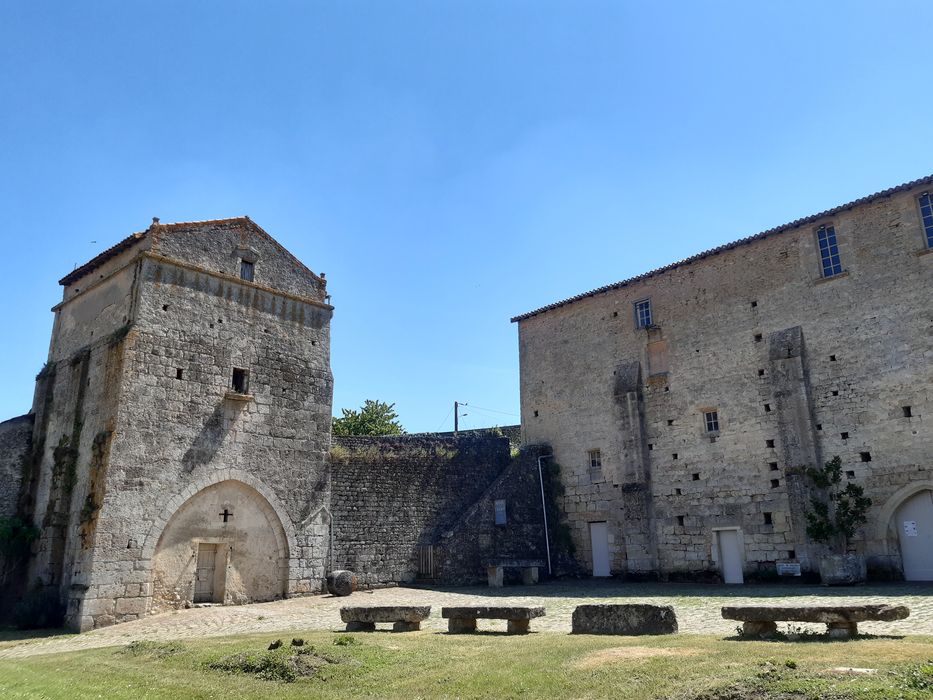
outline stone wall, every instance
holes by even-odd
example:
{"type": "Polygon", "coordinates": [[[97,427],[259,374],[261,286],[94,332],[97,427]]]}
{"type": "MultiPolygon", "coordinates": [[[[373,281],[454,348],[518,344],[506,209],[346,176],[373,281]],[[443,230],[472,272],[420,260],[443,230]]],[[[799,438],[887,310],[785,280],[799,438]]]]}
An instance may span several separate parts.
{"type": "MultiPolygon", "coordinates": [[[[458,584],[481,583],[487,581],[486,565],[502,560],[533,560],[542,562],[541,575],[547,574],[547,557],[541,488],[542,479],[547,493],[551,490],[544,470],[539,480],[537,457],[550,451],[533,447],[523,451],[520,456],[512,460],[496,479],[472,505],[460,514],[452,528],[440,533],[436,556],[437,580],[443,583],[458,584]],[[496,524],[495,501],[500,501],[505,509],[505,524],[496,524]]],[[[560,520],[551,513],[549,528],[554,531],[560,520]]]]}
{"type": "Polygon", "coordinates": [[[549,443],[563,469],[564,501],[581,561],[591,564],[589,522],[608,522],[612,572],[629,574],[653,567],[668,577],[718,574],[717,529],[738,528],[743,541],[745,573],[774,573],[776,561],[793,561],[814,569],[817,550],[807,540],[803,515],[807,493],[796,474],[800,468],[839,455],[849,478],[864,486],[874,502],[869,523],[857,544],[875,569],[898,569],[897,541],[889,520],[899,489],[933,480],[933,439],[922,423],[933,408],[933,339],[930,334],[930,291],[933,286],[933,256],[925,246],[916,197],[929,183],[860,202],[740,245],[519,318],[522,423],[525,443],[549,443]],[[815,230],[834,224],[845,273],[823,279],[815,230]],[[635,328],[634,302],[650,298],[655,328],[635,328]],[[707,433],[703,413],[716,410],[720,430],[707,433]],[[591,469],[588,451],[600,450],[602,466],[591,469]],[[630,383],[634,366],[642,377],[630,383]]]}
{"type": "Polygon", "coordinates": [[[20,487],[24,468],[31,446],[34,415],[26,414],[0,423],[0,518],[16,515],[20,487]]]}
{"type": "Polygon", "coordinates": [[[508,438],[470,435],[456,438],[408,437],[335,437],[332,450],[333,568],[346,568],[355,571],[365,586],[415,581],[419,576],[419,547],[434,547],[436,572],[433,578],[449,583],[470,583],[482,575],[483,556],[526,551],[522,544],[544,539],[534,517],[535,507],[540,517],[540,491],[530,479],[526,463],[521,467],[511,465],[508,438]],[[496,498],[506,498],[514,515],[506,537],[505,531],[494,533],[489,529],[491,501],[496,498]]]}

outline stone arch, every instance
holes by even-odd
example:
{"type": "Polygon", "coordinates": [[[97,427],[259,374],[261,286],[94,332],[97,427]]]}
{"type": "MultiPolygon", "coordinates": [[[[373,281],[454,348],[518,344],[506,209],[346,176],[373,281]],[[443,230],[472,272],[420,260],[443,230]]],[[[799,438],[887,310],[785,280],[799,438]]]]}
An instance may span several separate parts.
{"type": "Polygon", "coordinates": [[[159,517],[153,522],[142,548],[143,559],[150,574],[149,607],[155,602],[171,606],[193,601],[198,555],[205,549],[216,553],[219,581],[213,602],[237,603],[285,597],[295,576],[298,550],[294,526],[272,491],[254,476],[232,469],[200,475],[168,499],[159,517]],[[229,525],[223,526],[219,523],[221,513],[212,512],[228,503],[235,504],[229,525]]]}
{"type": "Polygon", "coordinates": [[[910,483],[899,489],[886,500],[880,512],[874,528],[874,539],[880,543],[884,549],[883,554],[892,554],[889,549],[890,533],[894,516],[898,508],[909,498],[922,491],[933,490],[933,480],[923,480],[910,483]]]}

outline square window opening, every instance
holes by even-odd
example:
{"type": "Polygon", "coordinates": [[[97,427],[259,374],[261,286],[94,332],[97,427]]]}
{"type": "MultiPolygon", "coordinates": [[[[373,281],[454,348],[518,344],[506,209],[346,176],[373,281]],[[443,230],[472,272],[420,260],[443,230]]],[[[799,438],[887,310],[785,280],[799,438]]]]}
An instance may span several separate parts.
{"type": "Polygon", "coordinates": [[[718,411],[708,411],[703,414],[707,433],[718,433],[720,429],[718,414],[718,411]]]}
{"type": "Polygon", "coordinates": [[[601,451],[598,449],[588,450],[587,454],[589,461],[589,465],[591,469],[599,468],[602,466],[601,457],[601,451]]]}
{"type": "Polygon", "coordinates": [[[759,303],[756,300],[751,302],[750,304],[751,308],[756,308],[758,304],[759,303]]]}
{"type": "Polygon", "coordinates": [[[821,226],[817,231],[817,240],[820,254],[822,275],[825,278],[833,277],[842,273],[842,269],[835,231],[833,226],[821,226]]]}
{"type": "Polygon", "coordinates": [[[247,369],[239,368],[234,368],[232,374],[232,382],[231,387],[234,392],[241,394],[248,394],[249,384],[249,372],[247,369]]]}
{"type": "Polygon", "coordinates": [[[758,333],[754,335],[754,341],[757,342],[761,342],[764,336],[760,333],[758,333]]]}
{"type": "Polygon", "coordinates": [[[679,495],[678,496],[682,495],[682,489],[680,488],[676,488],[675,491],[675,495],[679,495]]]}
{"type": "Polygon", "coordinates": [[[933,198],[927,191],[919,196],[918,202],[920,207],[922,221],[924,229],[927,248],[933,248],[933,198]]]}
{"type": "Polygon", "coordinates": [[[255,263],[241,258],[240,265],[240,278],[246,281],[254,282],[255,263]]]}
{"type": "Polygon", "coordinates": [[[775,446],[775,441],[772,439],[767,439],[766,442],[766,447],[769,448],[774,448],[775,446]]]}
{"type": "Polygon", "coordinates": [[[643,299],[634,303],[634,308],[636,328],[647,328],[653,324],[650,299],[643,299]]]}
{"type": "Polygon", "coordinates": [[[763,369],[758,369],[758,375],[759,377],[763,377],[765,374],[765,370],[763,369]]]}
{"type": "Polygon", "coordinates": [[[772,479],[770,483],[772,489],[773,488],[778,488],[780,485],[780,480],[778,479],[772,479]]]}
{"type": "Polygon", "coordinates": [[[851,480],[855,478],[855,471],[853,470],[847,470],[846,473],[846,477],[851,480]]]}
{"type": "Polygon", "coordinates": [[[788,550],[787,553],[787,558],[790,559],[795,559],[796,557],[796,551],[794,550],[788,550]]]}
{"type": "Polygon", "coordinates": [[[844,432],[846,431],[840,433],[840,435],[841,439],[845,440],[849,439],[850,435],[849,432],[844,432]]]}
{"type": "Polygon", "coordinates": [[[763,517],[765,526],[766,525],[771,525],[773,524],[773,520],[772,513],[770,512],[763,512],[763,517]]]}
{"type": "Polygon", "coordinates": [[[777,462],[769,462],[769,470],[772,471],[776,471],[780,468],[779,467],[777,462]]]}
{"type": "Polygon", "coordinates": [[[764,403],[764,408],[765,412],[771,412],[771,405],[767,403],[765,405],[764,403]]]}
{"type": "Polygon", "coordinates": [[[674,424],[674,420],[672,419],[668,419],[667,421],[667,425],[669,426],[673,426],[674,424]]]}
{"type": "Polygon", "coordinates": [[[684,524],[685,516],[681,515],[677,515],[677,520],[678,526],[684,526],[684,524]]]}
{"type": "Polygon", "coordinates": [[[692,475],[692,479],[693,481],[697,481],[700,480],[700,474],[698,473],[693,473],[692,475]]]}
{"type": "Polygon", "coordinates": [[[860,452],[860,458],[862,462],[871,462],[872,458],[870,452],[860,452]]]}
{"type": "Polygon", "coordinates": [[[908,417],[908,418],[912,417],[912,407],[910,406],[904,406],[902,407],[903,415],[904,417],[908,417]]]}
{"type": "Polygon", "coordinates": [[[829,361],[832,362],[836,362],[837,360],[836,355],[830,355],[829,357],[829,361]]]}
{"type": "Polygon", "coordinates": [[[678,453],[673,453],[672,456],[673,461],[678,459],[678,453]]]}
{"type": "Polygon", "coordinates": [[[176,368],[176,379],[180,380],[183,379],[183,369],[181,368],[176,368]]]}

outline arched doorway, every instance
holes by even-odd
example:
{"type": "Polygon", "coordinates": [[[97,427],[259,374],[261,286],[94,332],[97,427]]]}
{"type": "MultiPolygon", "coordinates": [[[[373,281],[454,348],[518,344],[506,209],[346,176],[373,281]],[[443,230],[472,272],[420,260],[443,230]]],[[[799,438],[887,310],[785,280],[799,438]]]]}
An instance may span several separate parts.
{"type": "Polygon", "coordinates": [[[158,540],[152,560],[153,608],[177,607],[191,603],[238,603],[266,601],[284,597],[286,593],[289,555],[287,540],[282,524],[269,502],[256,490],[240,481],[228,480],[205,487],[183,503],[168,521],[158,540]]]}
{"type": "Polygon", "coordinates": [[[907,498],[897,509],[894,516],[900,547],[904,578],[909,581],[933,581],[933,489],[924,489],[907,498]]]}

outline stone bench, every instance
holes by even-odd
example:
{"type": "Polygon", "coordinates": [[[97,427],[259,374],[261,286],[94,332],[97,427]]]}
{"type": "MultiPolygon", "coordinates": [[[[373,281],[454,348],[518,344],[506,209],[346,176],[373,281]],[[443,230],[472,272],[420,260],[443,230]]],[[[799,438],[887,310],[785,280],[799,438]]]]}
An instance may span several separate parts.
{"type": "Polygon", "coordinates": [[[502,607],[478,606],[476,607],[442,607],[442,617],[448,619],[448,632],[453,633],[466,633],[475,632],[477,627],[477,619],[504,619],[508,621],[507,628],[507,634],[528,634],[530,620],[545,615],[544,607],[502,607]]]}
{"type": "Polygon", "coordinates": [[[776,634],[776,621],[810,622],[826,624],[829,637],[842,638],[854,637],[858,634],[857,623],[865,621],[888,621],[904,619],[909,616],[909,609],[905,606],[877,605],[853,605],[851,606],[813,606],[791,607],[767,606],[728,606],[722,608],[722,616],[726,619],[743,621],[743,635],[765,637],[776,634]]]}
{"type": "Polygon", "coordinates": [[[501,559],[486,564],[487,571],[488,583],[490,587],[498,588],[503,586],[503,576],[505,568],[520,568],[522,571],[522,581],[524,585],[532,585],[537,583],[539,578],[539,569],[544,566],[544,562],[539,560],[501,559]]]}
{"type": "Polygon", "coordinates": [[[341,608],[340,613],[342,621],[346,623],[346,631],[374,631],[376,623],[392,623],[394,632],[419,631],[421,622],[429,617],[431,610],[430,606],[349,606],[341,608]]]}
{"type": "Polygon", "coordinates": [[[663,606],[643,604],[594,604],[576,606],[572,616],[572,634],[648,635],[672,634],[678,632],[678,625],[674,609],[670,606],[663,606]]]}

